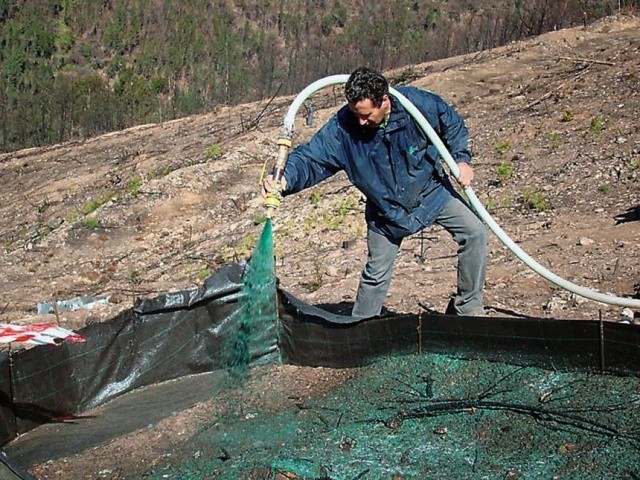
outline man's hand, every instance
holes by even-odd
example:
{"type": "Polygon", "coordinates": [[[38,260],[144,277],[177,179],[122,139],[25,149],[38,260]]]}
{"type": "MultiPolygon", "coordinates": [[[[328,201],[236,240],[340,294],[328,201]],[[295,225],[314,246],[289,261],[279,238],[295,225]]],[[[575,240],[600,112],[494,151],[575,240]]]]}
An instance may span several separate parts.
{"type": "Polygon", "coordinates": [[[473,169],[470,164],[462,162],[457,164],[459,171],[459,176],[458,181],[460,185],[464,188],[466,188],[470,186],[473,179],[474,175],[473,169]]]}
{"type": "Polygon", "coordinates": [[[267,194],[273,192],[278,189],[282,191],[286,189],[286,179],[283,177],[279,183],[279,185],[275,184],[277,183],[273,177],[273,175],[267,175],[264,179],[262,187],[262,194],[263,198],[267,196],[267,194]]]}

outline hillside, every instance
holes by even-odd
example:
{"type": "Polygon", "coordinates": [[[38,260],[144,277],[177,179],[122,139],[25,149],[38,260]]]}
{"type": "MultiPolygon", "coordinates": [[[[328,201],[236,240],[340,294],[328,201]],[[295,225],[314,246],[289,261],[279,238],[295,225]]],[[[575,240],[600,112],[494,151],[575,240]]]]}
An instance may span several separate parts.
{"type": "MultiPolygon", "coordinates": [[[[257,181],[265,158],[272,162],[280,123],[292,96],[220,109],[205,115],[134,128],[77,142],[15,152],[0,157],[2,244],[0,321],[20,323],[54,321],[71,328],[104,320],[133,305],[135,299],[200,285],[206,276],[227,262],[248,258],[262,227],[254,222],[263,212],[257,181]],[[56,316],[35,314],[36,303],[89,295],[110,295],[109,304],[56,316]]],[[[437,92],[452,102],[469,121],[476,164],[475,191],[505,230],[531,255],[557,274],[580,285],[623,296],[638,295],[640,263],[640,223],[635,216],[617,224],[615,217],[638,208],[640,187],[640,43],[637,16],[609,17],[586,28],[565,29],[489,51],[423,64],[388,75],[437,92]]],[[[312,303],[351,302],[365,256],[364,225],[359,194],[339,175],[313,190],[285,200],[275,221],[277,266],[281,287],[312,303]]],[[[563,318],[619,320],[621,309],[570,296],[526,268],[491,236],[486,304],[519,315],[563,318]]],[[[442,311],[454,286],[455,269],[453,243],[439,228],[403,242],[387,307],[397,311],[417,311],[424,306],[442,311]],[[424,263],[419,257],[424,243],[424,263]]],[[[312,99],[318,109],[314,128],[305,127],[301,118],[295,142],[303,141],[334,112],[341,101],[341,88],[320,93],[312,99]]]]}
{"type": "MultiPolygon", "coordinates": [[[[0,262],[0,321],[19,323],[58,321],[69,329],[107,320],[140,298],[200,285],[205,277],[225,263],[248,258],[262,227],[254,222],[264,213],[257,181],[265,159],[273,162],[280,125],[292,96],[216,110],[208,114],[164,123],[146,125],[78,142],[0,155],[0,216],[3,253],[0,262]],[[36,303],[89,295],[110,295],[109,303],[73,312],[35,315],[36,303]]],[[[640,125],[636,116],[640,108],[640,18],[631,16],[609,17],[585,28],[560,30],[493,50],[422,64],[389,73],[390,78],[434,90],[455,104],[468,121],[472,136],[476,170],[475,190],[505,230],[532,256],[561,276],[586,287],[623,296],[638,295],[640,279],[640,125]]],[[[277,269],[281,287],[314,304],[351,302],[366,253],[360,196],[340,174],[312,190],[284,200],[275,220],[277,269]]],[[[147,471],[169,449],[212,419],[220,407],[215,398],[146,428],[79,454],[32,468],[39,479],[86,478],[119,478],[147,471]]],[[[491,235],[486,303],[499,313],[550,318],[619,320],[623,309],[575,298],[530,271],[491,235]]],[[[434,228],[403,243],[387,305],[391,310],[418,312],[422,307],[443,310],[455,284],[454,244],[442,230],[434,228]]],[[[323,392],[348,378],[352,372],[282,366],[262,370],[242,393],[241,405],[269,401],[268,391],[287,405],[323,392]]],[[[302,115],[297,126],[295,144],[307,139],[341,104],[341,88],[321,92],[312,99],[317,109],[315,127],[305,127],[302,115]]]]}

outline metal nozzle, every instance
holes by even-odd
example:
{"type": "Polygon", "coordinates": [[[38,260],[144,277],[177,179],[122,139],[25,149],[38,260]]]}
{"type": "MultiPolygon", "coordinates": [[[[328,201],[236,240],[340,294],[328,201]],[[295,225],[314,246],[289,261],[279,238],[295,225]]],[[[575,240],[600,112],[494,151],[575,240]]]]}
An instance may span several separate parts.
{"type": "Polygon", "coordinates": [[[273,177],[275,184],[275,189],[271,192],[267,192],[265,199],[266,214],[267,218],[272,218],[276,209],[280,206],[282,199],[282,189],[281,182],[290,147],[291,147],[291,140],[287,138],[281,138],[277,141],[279,147],[277,160],[274,168],[273,177]]]}

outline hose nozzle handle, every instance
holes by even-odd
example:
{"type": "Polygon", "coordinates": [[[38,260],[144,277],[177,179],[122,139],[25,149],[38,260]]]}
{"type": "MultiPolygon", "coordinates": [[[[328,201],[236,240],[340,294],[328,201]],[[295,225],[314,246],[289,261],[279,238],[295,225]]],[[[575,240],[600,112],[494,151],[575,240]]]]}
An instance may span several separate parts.
{"type": "Polygon", "coordinates": [[[284,169],[292,143],[290,139],[282,137],[277,140],[278,148],[278,155],[273,172],[273,177],[275,186],[274,190],[266,194],[265,201],[266,212],[267,218],[272,218],[276,209],[280,206],[282,198],[282,180],[284,169]]]}

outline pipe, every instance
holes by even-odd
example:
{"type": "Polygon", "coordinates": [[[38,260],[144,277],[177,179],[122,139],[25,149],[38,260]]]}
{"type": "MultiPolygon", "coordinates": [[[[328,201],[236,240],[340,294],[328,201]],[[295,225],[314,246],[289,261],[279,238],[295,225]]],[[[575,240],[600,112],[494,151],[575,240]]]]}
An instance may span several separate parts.
{"type": "MultiPolygon", "coordinates": [[[[479,216],[504,245],[526,265],[534,271],[549,281],[562,288],[582,297],[607,304],[640,309],[640,300],[599,293],[593,290],[575,284],[558,276],[544,267],[520,248],[504,231],[490,215],[479,200],[471,187],[465,187],[464,192],[479,216]]],[[[403,95],[391,87],[390,92],[402,105],[416,121],[428,138],[434,145],[456,179],[459,179],[459,168],[449,152],[434,130],[419,110],[403,95]]],[[[292,138],[295,118],[298,110],[308,97],[318,90],[331,85],[346,83],[350,75],[333,75],[315,81],[298,94],[289,108],[285,117],[283,125],[283,137],[292,138]]]]}

